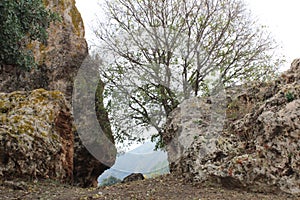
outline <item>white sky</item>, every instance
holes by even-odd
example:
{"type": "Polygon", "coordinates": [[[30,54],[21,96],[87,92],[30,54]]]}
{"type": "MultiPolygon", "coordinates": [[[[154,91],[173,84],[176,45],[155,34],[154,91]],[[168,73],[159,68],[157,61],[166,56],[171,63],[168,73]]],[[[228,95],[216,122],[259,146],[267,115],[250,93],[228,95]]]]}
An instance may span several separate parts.
{"type": "MultiPolygon", "coordinates": [[[[289,66],[293,59],[300,58],[300,51],[298,52],[300,45],[300,30],[299,17],[300,1],[298,0],[245,0],[254,15],[259,19],[261,24],[268,26],[273,36],[282,48],[280,51],[286,56],[287,64],[285,64],[285,68],[289,68],[289,66]]],[[[92,23],[96,16],[96,15],[101,16],[97,2],[101,2],[101,0],[76,0],[76,4],[83,18],[85,25],[86,33],[86,37],[89,43],[92,40],[93,36],[91,29],[92,23]]]]}

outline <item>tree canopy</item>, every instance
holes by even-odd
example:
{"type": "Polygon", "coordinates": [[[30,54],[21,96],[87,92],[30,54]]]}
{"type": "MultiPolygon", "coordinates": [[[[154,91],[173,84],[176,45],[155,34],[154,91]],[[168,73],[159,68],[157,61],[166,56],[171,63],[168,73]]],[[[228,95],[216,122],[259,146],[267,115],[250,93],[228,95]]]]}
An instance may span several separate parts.
{"type": "Polygon", "coordinates": [[[227,86],[248,81],[259,80],[267,80],[272,78],[280,61],[272,59],[276,44],[265,29],[254,20],[243,2],[239,0],[119,0],[111,1],[107,0],[105,4],[106,19],[101,21],[94,31],[100,42],[96,51],[97,56],[101,61],[100,72],[106,84],[106,92],[111,119],[118,138],[122,140],[125,136],[134,139],[141,139],[140,136],[133,136],[132,133],[143,132],[153,126],[159,133],[168,115],[185,99],[212,93],[213,88],[220,86],[227,86]]]}
{"type": "Polygon", "coordinates": [[[45,8],[45,6],[42,0],[1,0],[0,5],[0,30],[1,28],[0,37],[0,64],[15,65],[26,69],[30,68],[35,65],[34,57],[32,52],[26,46],[36,39],[45,45],[47,41],[47,33],[46,29],[50,26],[50,22],[59,18],[56,14],[45,8]]]}

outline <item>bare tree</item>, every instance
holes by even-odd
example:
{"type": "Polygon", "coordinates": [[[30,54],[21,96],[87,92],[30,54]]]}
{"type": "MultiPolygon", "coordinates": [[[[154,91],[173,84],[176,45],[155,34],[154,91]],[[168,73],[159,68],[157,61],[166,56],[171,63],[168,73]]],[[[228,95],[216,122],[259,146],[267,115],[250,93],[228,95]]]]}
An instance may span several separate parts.
{"type": "Polygon", "coordinates": [[[182,100],[203,94],[211,88],[219,84],[228,86],[234,83],[252,80],[266,80],[274,74],[276,64],[272,57],[272,53],[276,46],[267,32],[252,19],[243,2],[239,0],[117,0],[111,1],[107,0],[105,4],[107,18],[94,29],[96,35],[100,40],[97,51],[102,61],[101,74],[106,82],[106,92],[110,95],[109,105],[111,109],[111,117],[120,136],[129,135],[130,131],[143,130],[132,127],[140,126],[145,127],[153,126],[159,132],[165,119],[173,109],[177,107],[182,100]]]}

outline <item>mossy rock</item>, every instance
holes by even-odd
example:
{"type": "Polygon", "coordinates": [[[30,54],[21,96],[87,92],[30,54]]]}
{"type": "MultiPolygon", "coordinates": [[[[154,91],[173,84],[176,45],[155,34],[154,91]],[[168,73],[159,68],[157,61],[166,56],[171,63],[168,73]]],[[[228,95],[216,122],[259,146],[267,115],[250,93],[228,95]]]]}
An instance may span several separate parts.
{"type": "Polygon", "coordinates": [[[2,112],[0,116],[0,145],[3,149],[0,165],[0,177],[4,179],[17,177],[38,178],[50,178],[64,181],[68,181],[72,180],[73,162],[73,124],[69,106],[62,93],[55,91],[47,91],[43,89],[38,89],[31,92],[15,92],[7,94],[3,93],[0,94],[2,112]],[[57,128],[62,125],[67,128],[64,130],[57,128]]]}

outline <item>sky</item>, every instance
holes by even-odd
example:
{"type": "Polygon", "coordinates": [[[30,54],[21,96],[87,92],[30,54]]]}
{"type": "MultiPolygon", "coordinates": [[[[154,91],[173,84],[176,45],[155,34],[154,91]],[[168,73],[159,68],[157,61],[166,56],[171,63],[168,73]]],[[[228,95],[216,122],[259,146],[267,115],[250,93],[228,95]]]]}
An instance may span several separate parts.
{"type": "MultiPolygon", "coordinates": [[[[285,69],[289,68],[291,62],[296,58],[300,58],[300,31],[299,18],[300,0],[245,0],[245,1],[251,11],[253,16],[257,18],[262,25],[266,25],[274,38],[278,43],[281,48],[277,51],[282,53],[285,57],[287,62],[284,66],[284,70],[285,69]]],[[[97,4],[102,0],[76,0],[76,4],[81,14],[84,21],[86,32],[86,38],[88,42],[93,41],[92,25],[96,18],[96,15],[102,17],[101,9],[97,4]]]]}
{"type": "Polygon", "coordinates": [[[258,18],[260,23],[268,26],[269,30],[273,36],[276,40],[282,47],[281,51],[286,57],[287,63],[285,68],[289,68],[291,62],[295,59],[300,57],[300,35],[299,16],[300,1],[298,0],[246,0],[253,14],[258,18]]]}

